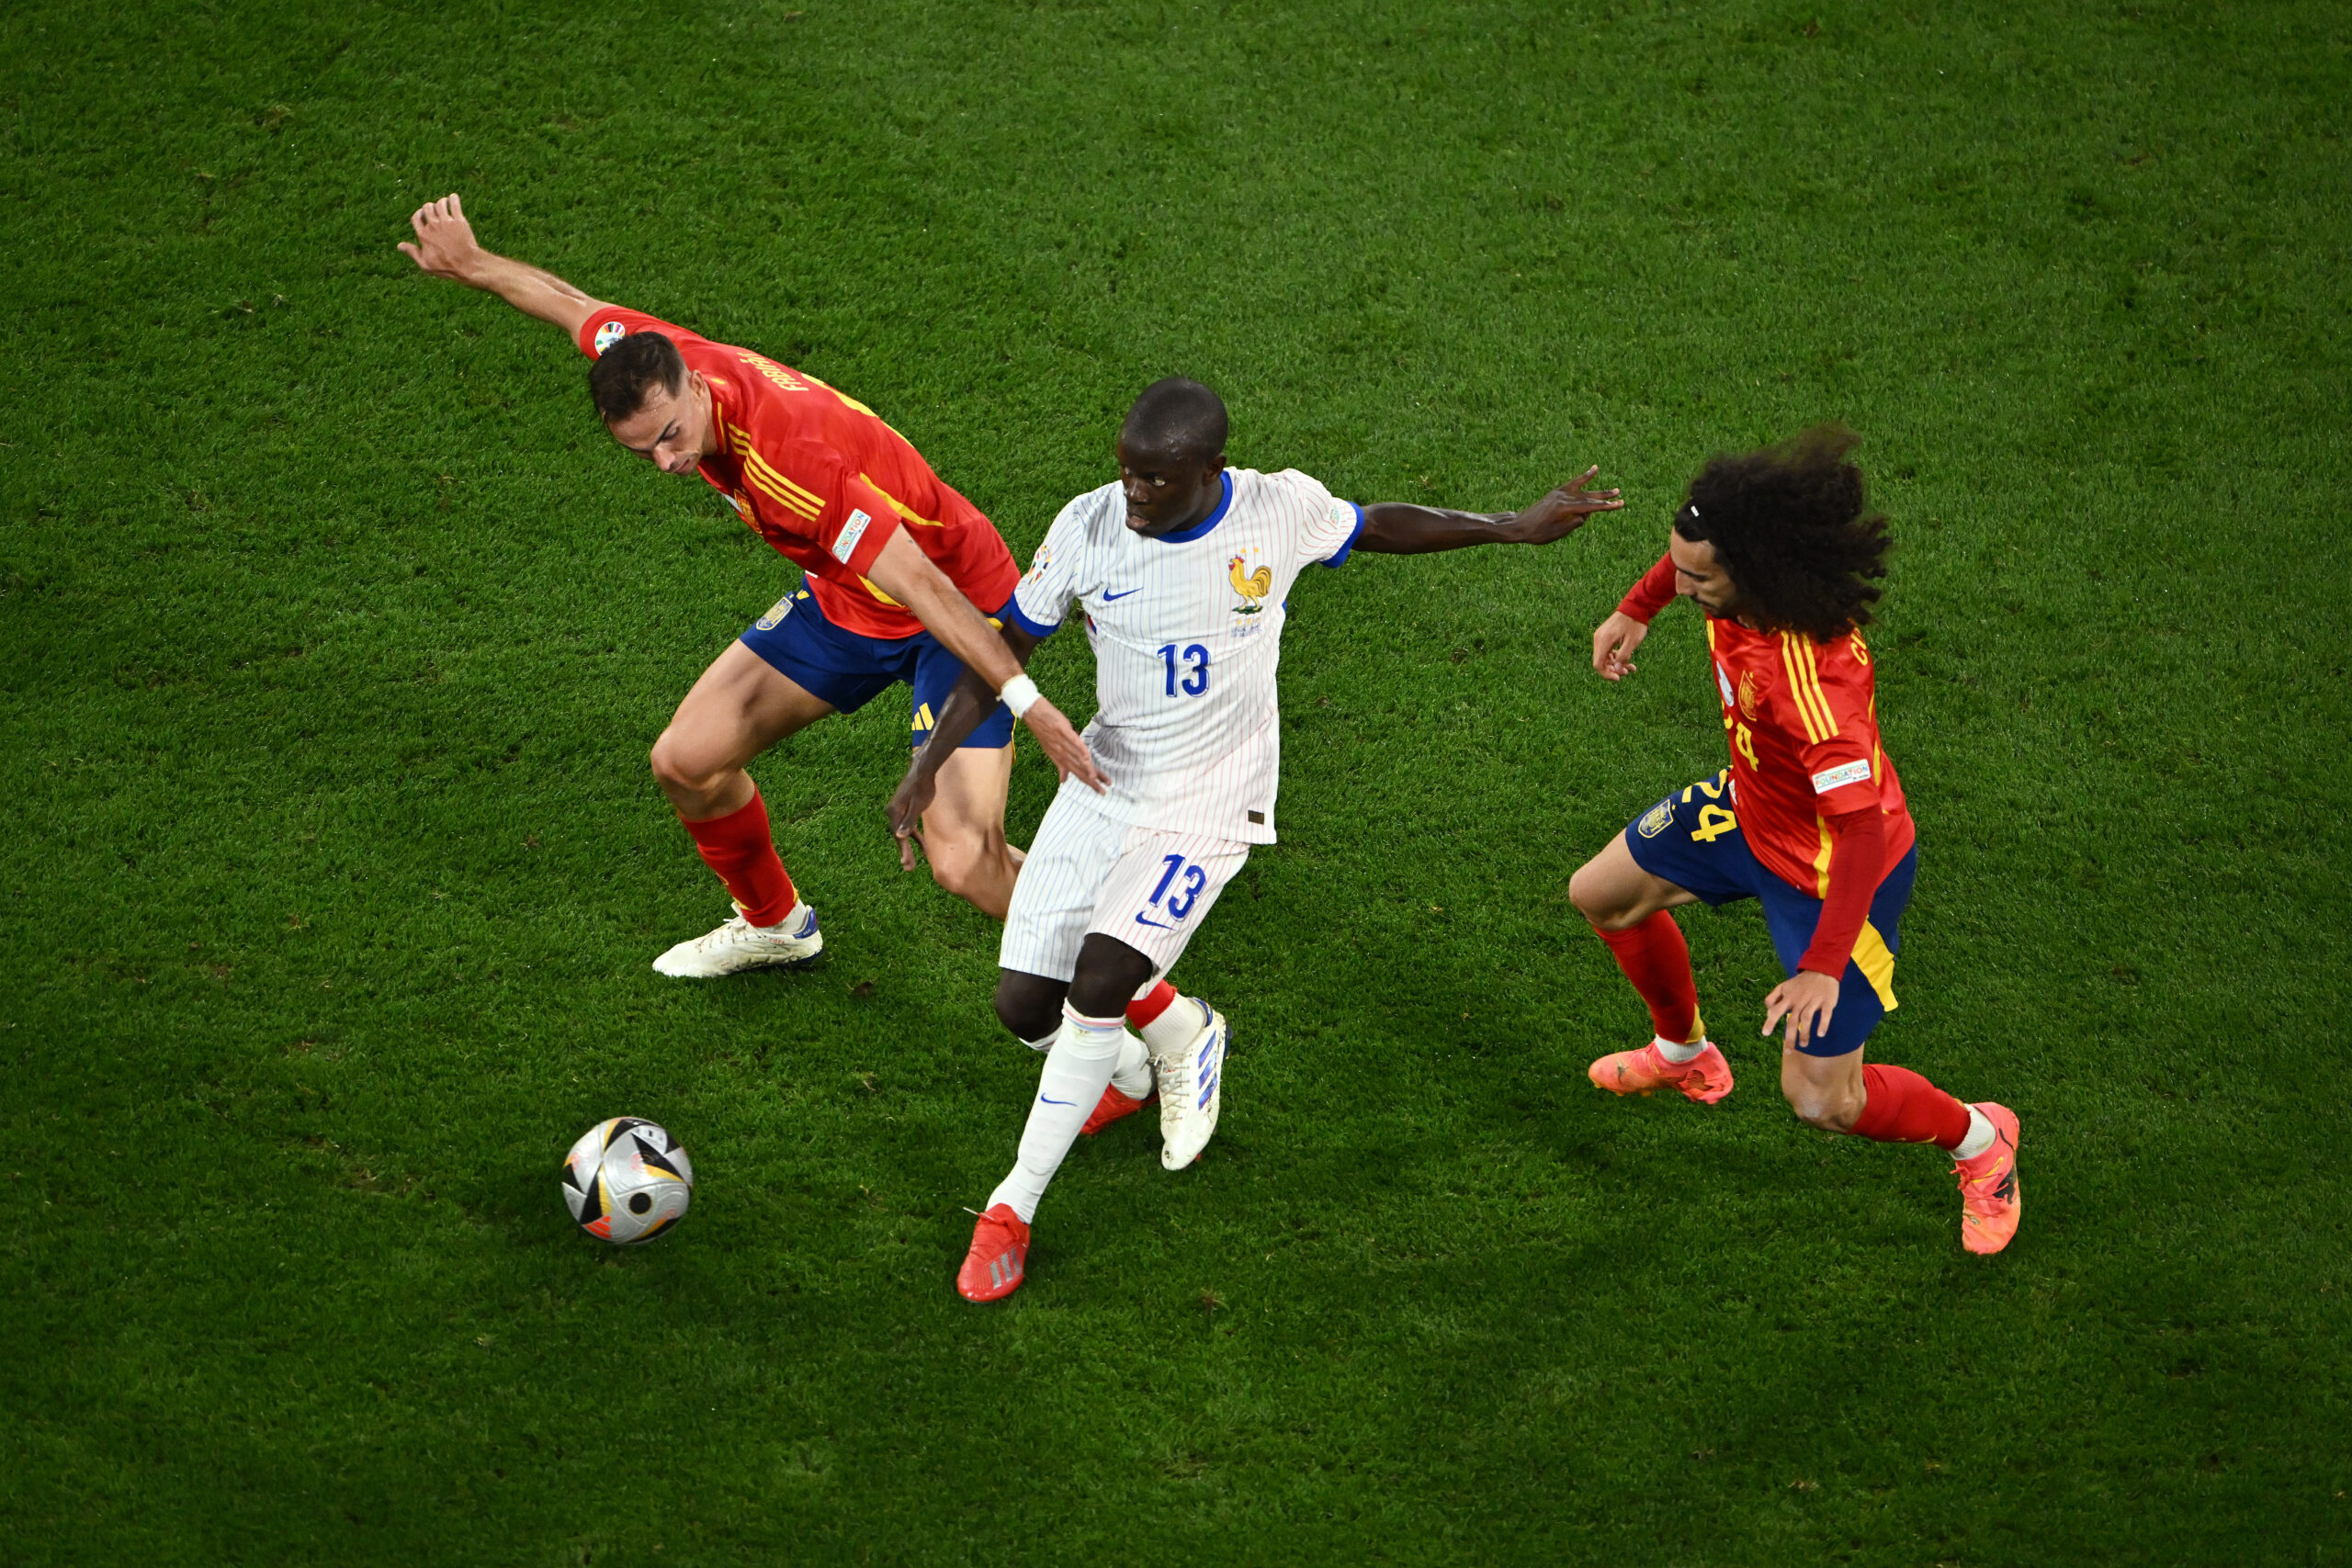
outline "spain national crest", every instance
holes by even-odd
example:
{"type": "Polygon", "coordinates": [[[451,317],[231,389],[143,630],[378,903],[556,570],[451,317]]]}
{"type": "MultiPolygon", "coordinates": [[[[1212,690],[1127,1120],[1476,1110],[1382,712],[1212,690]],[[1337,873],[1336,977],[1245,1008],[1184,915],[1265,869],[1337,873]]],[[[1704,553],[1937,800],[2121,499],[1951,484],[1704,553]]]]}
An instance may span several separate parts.
{"type": "Polygon", "coordinates": [[[1639,819],[1637,829],[1643,838],[1655,839],[1672,823],[1675,801],[1669,796],[1657,804],[1639,819]]]}
{"type": "Polygon", "coordinates": [[[1762,694],[1757,671],[1750,670],[1743,671],[1737,687],[1737,705],[1743,716],[1752,722],[1758,718],[1761,705],[1762,694]]]}

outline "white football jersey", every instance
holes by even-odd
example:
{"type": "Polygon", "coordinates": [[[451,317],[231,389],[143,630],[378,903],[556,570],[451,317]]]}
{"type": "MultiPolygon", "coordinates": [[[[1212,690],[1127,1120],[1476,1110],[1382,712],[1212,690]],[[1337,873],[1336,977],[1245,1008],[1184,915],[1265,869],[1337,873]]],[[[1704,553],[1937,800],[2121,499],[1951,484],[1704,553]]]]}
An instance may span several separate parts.
{"type": "Polygon", "coordinates": [[[1008,611],[1033,636],[1057,629],[1073,601],[1081,607],[1097,662],[1098,711],[1083,733],[1110,785],[1102,795],[1073,780],[1064,781],[1062,798],[1136,826],[1250,843],[1272,843],[1280,750],[1276,674],[1288,591],[1306,564],[1340,565],[1362,532],[1363,511],[1303,473],[1227,469],[1223,502],[1202,525],[1155,540],[1131,532],[1121,486],[1115,482],[1074,499],[1058,513],[1008,611]]]}

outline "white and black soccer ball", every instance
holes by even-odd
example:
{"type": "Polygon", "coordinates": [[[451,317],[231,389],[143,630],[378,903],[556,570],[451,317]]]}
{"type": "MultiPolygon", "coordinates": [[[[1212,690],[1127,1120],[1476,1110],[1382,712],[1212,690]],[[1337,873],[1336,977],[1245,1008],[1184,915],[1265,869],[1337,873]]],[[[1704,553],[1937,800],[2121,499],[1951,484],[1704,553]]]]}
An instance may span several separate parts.
{"type": "Polygon", "coordinates": [[[572,1217],[586,1233],[619,1246],[646,1241],[673,1226],[687,1212],[693,1182],[692,1165],[683,1146],[662,1127],[640,1118],[620,1117],[606,1120],[584,1134],[571,1148],[562,1175],[563,1196],[572,1217]]]}

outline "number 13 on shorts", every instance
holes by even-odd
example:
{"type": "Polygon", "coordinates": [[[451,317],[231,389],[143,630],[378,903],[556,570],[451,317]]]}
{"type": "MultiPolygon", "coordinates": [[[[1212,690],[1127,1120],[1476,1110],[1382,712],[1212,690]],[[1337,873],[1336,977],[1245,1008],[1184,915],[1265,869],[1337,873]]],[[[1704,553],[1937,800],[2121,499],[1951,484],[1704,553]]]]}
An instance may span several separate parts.
{"type": "Polygon", "coordinates": [[[1059,979],[1071,975],[1085,935],[1104,934],[1147,956],[1160,975],[1172,966],[1228,883],[1249,860],[1249,843],[1122,824],[1063,795],[1049,809],[1031,846],[1009,915],[999,962],[1005,967],[1059,979]]]}
{"type": "Polygon", "coordinates": [[[1169,854],[1163,857],[1165,870],[1152,892],[1146,910],[1138,914],[1139,920],[1156,909],[1163,911],[1171,920],[1180,921],[1190,914],[1208,883],[1208,873],[1203,866],[1187,863],[1182,854],[1169,854]]]}

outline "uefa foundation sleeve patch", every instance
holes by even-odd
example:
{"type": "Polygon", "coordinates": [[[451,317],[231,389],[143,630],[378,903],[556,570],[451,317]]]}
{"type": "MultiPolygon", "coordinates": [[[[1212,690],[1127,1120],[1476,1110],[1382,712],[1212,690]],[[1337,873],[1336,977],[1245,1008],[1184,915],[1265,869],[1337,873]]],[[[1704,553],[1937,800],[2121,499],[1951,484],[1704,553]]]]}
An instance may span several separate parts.
{"type": "Polygon", "coordinates": [[[1872,773],[1870,761],[1864,758],[1811,775],[1811,781],[1816,795],[1826,795],[1846,785],[1869,782],[1872,773]]]}
{"type": "Polygon", "coordinates": [[[863,509],[853,511],[831,547],[831,552],[839,561],[847,564],[854,555],[858,543],[872,519],[863,509]]]}

